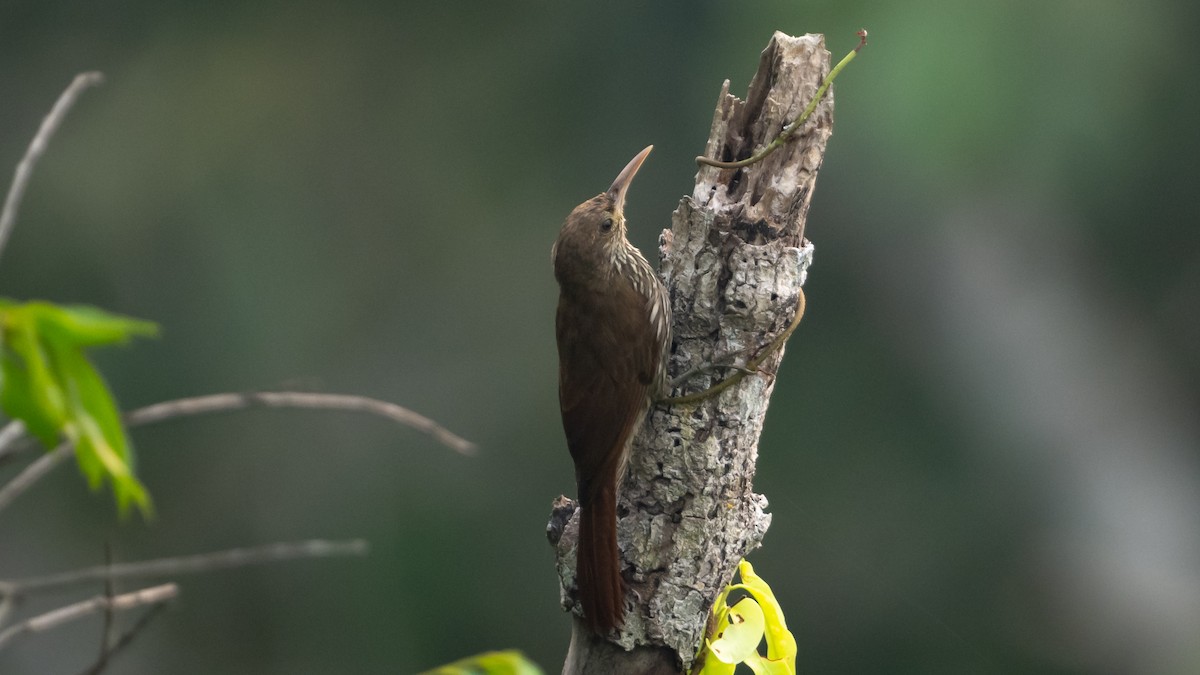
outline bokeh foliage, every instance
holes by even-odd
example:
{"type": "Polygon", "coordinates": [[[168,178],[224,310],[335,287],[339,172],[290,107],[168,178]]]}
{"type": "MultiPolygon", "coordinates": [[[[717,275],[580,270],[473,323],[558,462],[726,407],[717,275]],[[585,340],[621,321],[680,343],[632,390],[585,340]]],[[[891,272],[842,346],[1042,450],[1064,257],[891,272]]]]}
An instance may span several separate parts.
{"type": "MultiPolygon", "coordinates": [[[[240,673],[413,672],[493,648],[519,648],[550,672],[562,660],[568,635],[542,530],[552,497],[574,485],[557,418],[549,245],[569,208],[600,190],[634,150],[656,144],[629,197],[630,236],[648,254],[691,178],[722,79],[742,93],[772,30],[825,33],[835,56],[848,50],[865,24],[872,43],[836,83],[837,121],[806,230],[816,247],[807,318],[790,342],[766,427],[755,486],[770,498],[775,521],[754,564],[770,580],[810,672],[1195,672],[1198,601],[1178,589],[1197,588],[1197,393],[1200,389],[1200,235],[1194,198],[1198,56],[1186,32],[1200,18],[1193,2],[1024,2],[474,3],[7,3],[0,7],[0,166],[14,166],[44,112],[75,72],[103,70],[108,83],[84,96],[40,164],[0,269],[3,294],[94,305],[159,321],[167,338],[95,355],[117,396],[128,408],[191,394],[288,386],[374,395],[412,407],[481,444],[481,456],[467,460],[373,420],[271,412],[138,430],[139,474],[157,499],[154,524],[119,526],[112,508],[64,471],[6,511],[0,521],[0,570],[27,575],[101,562],[105,540],[124,561],[289,538],[366,536],[374,544],[368,560],[300,564],[187,581],[178,611],[166,613],[109,672],[240,673]]],[[[75,672],[93,655],[99,627],[85,624],[31,640],[0,657],[0,672],[75,672]]]]}

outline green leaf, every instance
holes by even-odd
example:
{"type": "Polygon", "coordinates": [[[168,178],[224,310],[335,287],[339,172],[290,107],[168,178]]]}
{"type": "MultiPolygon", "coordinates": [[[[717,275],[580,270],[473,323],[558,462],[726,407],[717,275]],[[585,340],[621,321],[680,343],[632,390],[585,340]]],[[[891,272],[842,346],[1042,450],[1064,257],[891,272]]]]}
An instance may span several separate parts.
{"type": "Polygon", "coordinates": [[[120,513],[125,514],[135,505],[147,516],[152,512],[149,496],[134,474],[134,455],[121,424],[117,406],[102,377],[87,358],[82,348],[124,342],[136,335],[154,335],[158,328],[152,323],[112,314],[87,306],[59,306],[40,301],[21,304],[0,297],[0,405],[9,416],[23,420],[29,432],[50,448],[63,437],[74,444],[77,461],[91,488],[96,490],[106,479],[111,483],[120,513]]]}
{"type": "Polygon", "coordinates": [[[45,302],[36,301],[25,304],[26,309],[34,316],[42,333],[50,339],[60,340],[78,347],[88,347],[123,343],[136,336],[152,337],[158,334],[158,326],[152,322],[110,313],[95,307],[80,305],[70,305],[60,306],[45,302]]]}
{"type": "Polygon", "coordinates": [[[65,385],[79,464],[94,490],[105,475],[111,480],[120,513],[126,514],[130,506],[135,505],[146,515],[150,515],[151,507],[148,496],[134,475],[135,462],[132,449],[126,438],[115,402],[101,376],[79,349],[63,345],[55,345],[52,351],[59,376],[65,385]]]}
{"type": "Polygon", "coordinates": [[[470,657],[427,671],[421,675],[542,675],[542,671],[532,662],[527,659],[521,652],[514,650],[489,652],[470,657]]]}
{"type": "Polygon", "coordinates": [[[46,446],[51,447],[56,443],[67,416],[65,396],[60,383],[55,380],[50,369],[49,359],[40,340],[30,313],[13,310],[4,314],[3,352],[0,356],[5,387],[0,397],[0,402],[9,416],[23,420],[28,430],[46,446]]]}

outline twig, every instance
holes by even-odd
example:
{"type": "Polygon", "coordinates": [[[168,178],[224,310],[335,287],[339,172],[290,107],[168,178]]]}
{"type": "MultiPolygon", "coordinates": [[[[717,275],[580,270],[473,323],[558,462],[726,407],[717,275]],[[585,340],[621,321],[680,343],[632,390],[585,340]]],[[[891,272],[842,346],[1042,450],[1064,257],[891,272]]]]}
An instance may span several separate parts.
{"type": "Polygon", "coordinates": [[[316,540],[277,543],[248,548],[239,548],[210,553],[89,567],[57,574],[21,579],[0,581],[0,592],[10,598],[18,598],[31,592],[90,581],[173,576],[300,559],[366,555],[370,546],[364,539],[342,541],[316,540]]]}
{"type": "Polygon", "coordinates": [[[30,464],[0,489],[0,511],[6,508],[13,501],[37,481],[73,455],[74,447],[72,443],[63,443],[30,464]]]}
{"type": "Polygon", "coordinates": [[[24,437],[25,433],[25,427],[23,422],[19,420],[13,420],[6,424],[0,431],[0,458],[4,458],[17,447],[16,443],[24,437]]]}
{"type": "Polygon", "coordinates": [[[8,616],[15,607],[15,600],[10,596],[4,595],[2,600],[0,600],[0,626],[3,626],[7,621],[8,616]]]}
{"type": "Polygon", "coordinates": [[[70,85],[66,88],[42,122],[20,163],[18,164],[3,207],[0,211],[0,254],[2,252],[13,227],[20,204],[30,179],[34,166],[46,150],[48,143],[79,96],[86,88],[100,84],[103,80],[103,75],[98,72],[85,72],[76,76],[70,85]]]}
{"type": "Polygon", "coordinates": [[[126,422],[132,426],[153,423],[176,417],[242,409],[256,406],[354,411],[371,413],[385,417],[429,435],[440,443],[462,454],[469,455],[475,451],[477,445],[456,435],[432,420],[408,409],[393,403],[361,396],[299,392],[250,392],[246,393],[228,393],[182,399],[155,404],[133,411],[126,415],[126,422]]]}
{"type": "MultiPolygon", "coordinates": [[[[472,455],[476,449],[475,444],[456,435],[430,419],[393,403],[359,396],[295,392],[254,392],[250,393],[226,393],[167,401],[137,409],[125,415],[125,422],[130,426],[150,424],[178,417],[244,409],[253,406],[311,408],[367,412],[383,416],[427,434],[439,442],[464,455],[472,455]]],[[[74,449],[71,443],[63,443],[33,462],[0,489],[0,511],[40,479],[72,455],[74,449]]]]}
{"type": "Polygon", "coordinates": [[[24,634],[47,631],[68,622],[82,618],[101,609],[110,608],[116,611],[123,611],[145,605],[161,603],[178,596],[178,586],[172,582],[109,598],[101,596],[53,610],[22,622],[0,632],[0,649],[4,649],[12,640],[24,634]]]}
{"type": "Polygon", "coordinates": [[[720,161],[697,155],[696,160],[698,164],[711,166],[723,169],[734,169],[749,166],[762,160],[787,142],[798,129],[806,122],[828,90],[833,81],[841,71],[857,54],[867,43],[867,29],[861,29],[856,33],[860,39],[859,44],[838,63],[823,80],[813,98],[800,115],[791,123],[785,126],[779,135],[761,150],[752,156],[743,160],[727,162],[720,161]]]}
{"type": "Polygon", "coordinates": [[[165,607],[165,603],[159,603],[151,606],[147,611],[142,614],[131,628],[125,632],[103,652],[96,662],[86,670],[80,675],[99,675],[106,668],[112,657],[127,648],[154,618],[158,616],[165,607]]]}
{"type": "MultiPolygon", "coordinates": [[[[100,652],[98,658],[101,662],[107,659],[108,650],[116,630],[114,611],[110,605],[105,608],[103,627],[101,633],[101,639],[100,652]]],[[[116,594],[115,580],[110,576],[104,579],[104,597],[112,599],[116,594]]],[[[104,550],[106,566],[111,566],[113,558],[111,541],[106,541],[104,550]]]]}

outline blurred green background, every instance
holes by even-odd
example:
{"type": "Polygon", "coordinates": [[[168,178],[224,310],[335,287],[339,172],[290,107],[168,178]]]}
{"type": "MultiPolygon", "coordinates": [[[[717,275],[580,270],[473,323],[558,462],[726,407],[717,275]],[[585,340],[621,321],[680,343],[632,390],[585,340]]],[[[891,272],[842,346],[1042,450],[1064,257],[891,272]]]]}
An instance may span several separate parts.
{"type": "MultiPolygon", "coordinates": [[[[1148,2],[384,3],[0,2],[0,167],[15,166],[44,113],[77,71],[102,69],[108,83],[84,95],[39,167],[0,267],[0,294],[87,303],[161,322],[164,337],[98,357],[124,407],[216,391],[291,388],[381,396],[431,416],[482,446],[468,459],[379,419],[345,414],[260,411],[181,421],[135,431],[143,476],[158,503],[155,521],[118,523],[108,494],[89,494],[76,469],[64,467],[0,516],[0,578],[39,574],[101,563],[106,541],[122,561],[292,539],[366,537],[374,545],[369,558],[297,563],[183,578],[182,598],[109,668],[109,673],[405,673],[491,648],[518,647],[554,673],[569,638],[544,529],[553,496],[574,491],[558,419],[550,246],[567,211],[603,188],[640,147],[657,146],[631,193],[632,239],[649,254],[693,175],[723,78],[741,95],[773,30],[823,33],[839,59],[866,25],[872,43],[838,81],[836,125],[807,226],[817,254],[808,282],[809,314],[790,344],[766,426],[756,487],[772,501],[773,527],[751,561],[779,593],[807,673],[1200,673],[1200,211],[1196,3],[1148,2]]],[[[0,654],[0,673],[79,672],[97,652],[101,625],[94,619],[23,640],[0,654]]],[[[37,599],[25,611],[47,610],[79,597],[78,590],[37,599]]]]}

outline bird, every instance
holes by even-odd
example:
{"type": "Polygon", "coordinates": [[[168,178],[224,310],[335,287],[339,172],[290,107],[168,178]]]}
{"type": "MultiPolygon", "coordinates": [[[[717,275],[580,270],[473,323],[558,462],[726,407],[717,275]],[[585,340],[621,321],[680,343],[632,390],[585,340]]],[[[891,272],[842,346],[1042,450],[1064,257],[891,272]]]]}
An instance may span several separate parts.
{"type": "Polygon", "coordinates": [[[625,585],[621,575],[616,526],[616,500],[629,458],[631,442],[652,403],[666,390],[666,364],[671,341],[671,309],[667,290],[645,257],[628,239],[624,207],[631,182],[654,146],[648,146],[630,160],[608,189],[574,208],[564,221],[552,249],[553,272],[560,289],[556,315],[556,335],[559,360],[559,402],[565,438],[575,469],[579,508],[576,585],[585,625],[599,635],[623,627],[625,585]]]}

